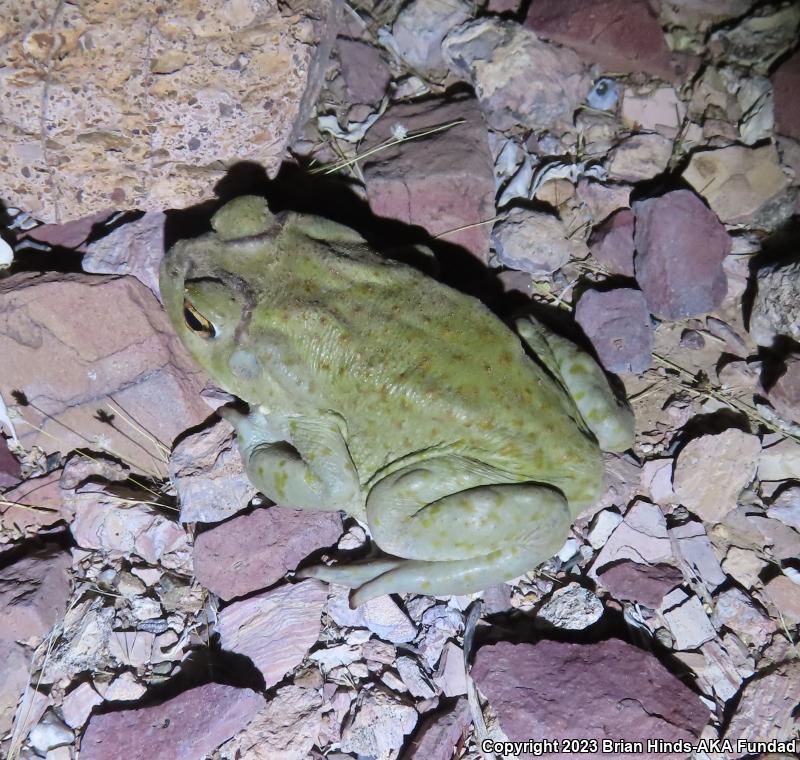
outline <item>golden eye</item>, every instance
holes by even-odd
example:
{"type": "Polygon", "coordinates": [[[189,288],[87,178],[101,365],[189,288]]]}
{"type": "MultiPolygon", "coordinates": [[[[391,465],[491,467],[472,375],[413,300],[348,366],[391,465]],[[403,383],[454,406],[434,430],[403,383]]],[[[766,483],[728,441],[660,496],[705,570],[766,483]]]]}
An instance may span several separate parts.
{"type": "Polygon", "coordinates": [[[189,329],[196,334],[204,338],[215,338],[216,332],[214,325],[199,312],[188,300],[184,300],[183,309],[183,314],[185,322],[189,329]]]}

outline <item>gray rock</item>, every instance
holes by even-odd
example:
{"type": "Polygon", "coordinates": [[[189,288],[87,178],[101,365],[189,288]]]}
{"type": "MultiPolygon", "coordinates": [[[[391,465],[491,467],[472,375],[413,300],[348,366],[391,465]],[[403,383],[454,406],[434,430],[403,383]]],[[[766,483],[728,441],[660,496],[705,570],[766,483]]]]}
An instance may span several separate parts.
{"type": "Polygon", "coordinates": [[[689,572],[690,578],[695,578],[704,584],[709,591],[713,591],[727,580],[710,540],[702,523],[695,521],[689,521],[669,528],[669,534],[672,541],[676,556],[680,558],[689,572]]]}
{"type": "Polygon", "coordinates": [[[598,621],[603,613],[603,604],[593,593],[576,583],[570,583],[565,587],[557,590],[539,610],[538,616],[556,628],[568,630],[583,630],[598,621]]]}
{"type": "Polygon", "coordinates": [[[608,77],[601,77],[595,82],[586,99],[588,105],[594,109],[611,111],[615,109],[619,99],[619,89],[615,80],[608,77]]]}
{"type": "MultiPolygon", "coordinates": [[[[534,645],[503,642],[483,647],[478,651],[471,674],[479,690],[485,695],[496,712],[503,732],[513,741],[536,738],[641,740],[657,737],[661,739],[695,741],[709,718],[708,710],[694,693],[673,675],[652,655],[624,642],[612,639],[588,645],[541,641],[534,645]]],[[[684,754],[637,753],[637,757],[652,759],[683,758],[684,754]]],[[[564,757],[559,753],[547,753],[540,756],[554,760],[564,757]]],[[[604,757],[621,758],[625,755],[615,753],[604,757]]]]}
{"type": "Polygon", "coordinates": [[[709,27],[724,21],[744,15],[753,5],[752,0],[672,0],[668,4],[664,4],[661,8],[661,19],[691,31],[698,32],[706,31],[709,27]]]}
{"type": "Polygon", "coordinates": [[[710,311],[720,304],[726,293],[728,283],[721,264],[731,249],[731,241],[724,227],[715,216],[693,192],[686,190],[676,190],[657,197],[635,202],[633,208],[636,220],[634,239],[637,254],[634,262],[636,277],[651,313],[666,319],[680,319],[710,311]]]}
{"type": "Polygon", "coordinates": [[[214,425],[187,436],[177,444],[170,458],[170,478],[176,489],[180,505],[180,521],[184,523],[202,522],[213,523],[221,521],[244,509],[258,492],[247,477],[236,444],[233,427],[222,419],[214,425]]]}
{"type": "Polygon", "coordinates": [[[749,331],[759,345],[770,346],[777,336],[787,336],[800,342],[800,259],[791,262],[773,264],[762,268],[757,273],[757,291],[750,317],[749,331]]]}
{"type": "Polygon", "coordinates": [[[468,20],[472,14],[472,4],[466,0],[449,0],[445,2],[430,2],[430,0],[412,0],[399,13],[393,25],[392,30],[397,50],[404,60],[414,69],[424,74],[435,75],[443,75],[446,70],[446,63],[442,54],[442,42],[449,30],[468,20]]]}
{"type": "Polygon", "coordinates": [[[525,271],[537,275],[550,274],[568,262],[573,253],[581,254],[580,246],[573,243],[567,238],[567,231],[559,218],[547,213],[520,208],[514,208],[495,224],[492,230],[492,242],[500,263],[513,269],[525,271]]]}
{"type": "Polygon", "coordinates": [[[160,296],[158,280],[160,263],[164,252],[164,225],[167,217],[161,212],[150,212],[113,230],[108,234],[88,245],[82,261],[82,267],[85,272],[104,274],[128,274],[137,278],[158,297],[160,296]]]}
{"type": "Polygon", "coordinates": [[[41,755],[46,755],[50,750],[67,745],[72,744],[74,737],[72,731],[52,712],[47,712],[40,722],[31,729],[28,739],[32,747],[41,755]]]}
{"type": "Polygon", "coordinates": [[[776,624],[758,609],[751,598],[738,588],[734,587],[721,592],[715,599],[714,609],[712,620],[717,628],[724,626],[735,632],[745,643],[760,648],[767,642],[776,629],[776,624]]]}
{"type": "Polygon", "coordinates": [[[442,44],[444,55],[455,71],[460,72],[472,82],[490,125],[501,131],[523,125],[538,130],[551,128],[570,122],[574,111],[584,100],[592,85],[578,56],[571,50],[549,44],[516,23],[495,18],[487,18],[467,23],[451,31],[442,44]]]}
{"type": "Polygon", "coordinates": [[[641,373],[650,366],[652,359],[653,338],[649,312],[642,292],[634,289],[619,288],[608,291],[588,290],[582,294],[576,308],[576,319],[593,345],[602,364],[608,371],[616,373],[641,373]]]}

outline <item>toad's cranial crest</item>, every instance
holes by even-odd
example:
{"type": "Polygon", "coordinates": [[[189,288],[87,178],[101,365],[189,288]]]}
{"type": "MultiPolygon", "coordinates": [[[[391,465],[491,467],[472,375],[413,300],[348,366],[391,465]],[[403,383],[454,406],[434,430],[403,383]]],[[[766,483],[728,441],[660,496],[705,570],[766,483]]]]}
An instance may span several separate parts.
{"type": "Polygon", "coordinates": [[[600,496],[603,480],[601,450],[622,451],[632,446],[633,418],[629,408],[616,400],[601,369],[592,358],[530,317],[516,321],[516,334],[475,299],[450,288],[405,265],[381,257],[353,230],[322,218],[297,213],[271,214],[263,198],[247,196],[229,202],[212,218],[213,233],[177,243],[165,256],[159,283],[172,324],[193,356],[218,384],[250,405],[248,415],[226,407],[220,413],[234,426],[248,477],[266,496],[287,507],[346,511],[367,524],[374,540],[386,556],[356,564],[311,567],[298,574],[352,586],[354,605],[384,593],[411,592],[442,595],[470,593],[529,571],[554,554],[564,542],[572,519],[600,496]]]}

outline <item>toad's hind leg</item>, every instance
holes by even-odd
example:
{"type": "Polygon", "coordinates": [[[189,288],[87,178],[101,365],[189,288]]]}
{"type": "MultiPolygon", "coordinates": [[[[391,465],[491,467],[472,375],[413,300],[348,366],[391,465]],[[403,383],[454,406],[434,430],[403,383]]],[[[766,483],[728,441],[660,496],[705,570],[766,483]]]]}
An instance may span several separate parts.
{"type": "Polygon", "coordinates": [[[311,568],[302,574],[357,587],[350,602],[357,605],[385,593],[410,592],[438,595],[470,593],[517,576],[535,567],[553,555],[562,545],[567,534],[570,518],[566,500],[560,492],[547,486],[533,483],[496,482],[500,474],[484,466],[459,457],[445,456],[408,466],[386,477],[374,486],[367,499],[367,518],[375,540],[381,549],[403,559],[388,568],[379,560],[359,566],[357,576],[348,568],[311,568]]]}
{"type": "Polygon", "coordinates": [[[547,368],[565,387],[587,426],[595,436],[602,451],[621,452],[633,446],[634,430],[634,417],[629,407],[617,399],[602,369],[589,354],[570,341],[554,333],[532,318],[528,317],[516,320],[516,328],[518,333],[547,368]]]}

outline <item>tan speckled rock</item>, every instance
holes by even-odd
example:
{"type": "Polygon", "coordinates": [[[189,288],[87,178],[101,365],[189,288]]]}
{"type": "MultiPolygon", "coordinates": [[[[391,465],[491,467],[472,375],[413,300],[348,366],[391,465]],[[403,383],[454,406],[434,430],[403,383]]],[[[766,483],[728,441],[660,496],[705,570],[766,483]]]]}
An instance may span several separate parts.
{"type": "Polygon", "coordinates": [[[187,206],[213,195],[213,187],[229,165],[241,160],[258,162],[274,173],[296,124],[302,123],[316,94],[335,34],[339,0],[309,0],[292,4],[299,9],[294,15],[280,15],[276,0],[238,0],[222,3],[206,0],[183,0],[161,5],[130,0],[84,0],[80,3],[30,2],[23,0],[4,0],[0,41],[0,102],[4,103],[0,117],[0,170],[4,199],[49,223],[79,217],[110,207],[155,210],[187,206]]]}

